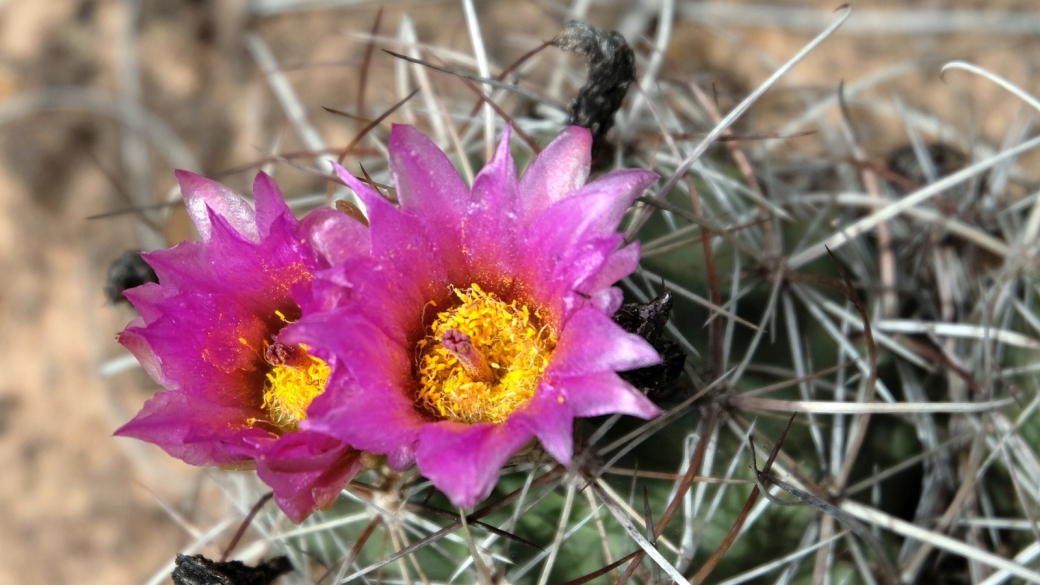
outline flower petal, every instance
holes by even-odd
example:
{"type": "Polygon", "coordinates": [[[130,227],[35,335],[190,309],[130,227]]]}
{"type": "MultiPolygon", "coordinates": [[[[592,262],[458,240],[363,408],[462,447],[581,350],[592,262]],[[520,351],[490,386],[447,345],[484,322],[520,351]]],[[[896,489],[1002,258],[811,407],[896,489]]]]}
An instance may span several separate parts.
{"type": "MultiPolygon", "coordinates": [[[[521,272],[525,277],[524,282],[529,284],[530,295],[538,305],[549,308],[559,322],[565,321],[572,312],[594,301],[589,294],[583,291],[584,285],[597,274],[623,239],[622,234],[612,236],[570,245],[568,249],[562,250],[554,257],[546,258],[540,278],[534,279],[531,274],[535,271],[532,260],[539,256],[533,251],[524,258],[525,268],[521,272]]],[[[594,304],[599,305],[599,298],[594,304]]]]}
{"type": "Polygon", "coordinates": [[[640,242],[636,241],[611,253],[602,267],[596,275],[583,284],[582,290],[588,294],[592,294],[603,289],[610,287],[617,282],[633,273],[638,266],[640,258],[640,242]]]}
{"type": "Polygon", "coordinates": [[[259,172],[253,182],[253,195],[255,207],[255,221],[257,232],[259,237],[257,241],[270,237],[272,226],[277,222],[287,225],[295,224],[295,220],[278,186],[270,176],[263,172],[259,172]]]}
{"type": "Polygon", "coordinates": [[[400,274],[399,287],[410,289],[414,298],[412,307],[422,307],[429,300],[442,298],[449,283],[444,251],[430,229],[435,226],[421,218],[402,212],[380,196],[373,197],[363,192],[357,193],[366,205],[371,227],[371,253],[386,269],[400,274]]]}
{"type": "Polygon", "coordinates": [[[532,163],[520,181],[519,187],[523,208],[523,216],[528,222],[556,202],[561,200],[584,185],[590,173],[592,136],[587,128],[572,126],[563,130],[540,154],[532,163]]]}
{"type": "Polygon", "coordinates": [[[454,166],[444,153],[427,137],[411,126],[396,124],[392,127],[388,145],[390,156],[390,172],[402,209],[426,217],[453,220],[455,224],[469,202],[469,191],[454,166]]]}
{"type": "Polygon", "coordinates": [[[518,211],[516,167],[511,156],[509,142],[511,131],[507,125],[494,157],[475,178],[472,191],[473,201],[461,225],[462,248],[465,252],[470,274],[495,275],[494,279],[505,280],[513,275],[521,222],[518,211]]]}
{"type": "Polygon", "coordinates": [[[275,500],[279,506],[294,523],[300,523],[315,510],[328,508],[335,502],[344,486],[355,476],[361,465],[360,453],[338,440],[322,434],[302,430],[287,434],[277,440],[269,439],[255,442],[262,453],[257,460],[257,474],[263,482],[272,488],[275,500]]]}
{"type": "Polygon", "coordinates": [[[385,383],[402,386],[410,382],[410,356],[404,348],[400,339],[391,338],[383,331],[355,303],[347,307],[303,316],[298,322],[286,326],[279,334],[278,339],[284,343],[295,344],[304,344],[315,349],[319,349],[345,363],[352,373],[354,380],[362,387],[376,386],[385,383]]]}
{"type": "Polygon", "coordinates": [[[621,241],[617,228],[630,204],[658,175],[646,171],[631,169],[612,173],[554,204],[539,215],[525,230],[517,273],[520,281],[524,282],[535,302],[553,309],[561,320],[573,309],[583,304],[572,299],[575,290],[588,295],[583,285],[598,274],[621,241]]]}
{"type": "Polygon", "coordinates": [[[210,238],[210,221],[207,209],[211,209],[226,220],[240,235],[253,242],[260,242],[256,222],[255,213],[246,201],[233,191],[221,184],[191,172],[180,170],[174,172],[179,182],[187,210],[204,242],[210,238]]]}
{"type": "Polygon", "coordinates": [[[136,331],[145,326],[143,317],[133,320],[119,335],[118,342],[131,352],[151,378],[161,384],[165,385],[170,383],[163,373],[159,359],[146,339],[136,331]]]}
{"type": "Polygon", "coordinates": [[[127,327],[141,327],[163,316],[162,304],[168,295],[168,288],[155,283],[150,282],[128,290],[124,293],[141,317],[130,322],[127,327]]]}
{"type": "Polygon", "coordinates": [[[260,242],[252,242],[238,232],[228,220],[207,207],[209,238],[206,242],[184,242],[171,249],[148,254],[144,257],[155,269],[161,285],[170,297],[180,294],[230,294],[243,299],[262,297],[261,304],[268,304],[272,293],[286,293],[297,282],[308,277],[315,264],[314,253],[298,241],[294,233],[295,219],[290,218],[291,223],[278,222],[273,227],[273,235],[260,242]]]}
{"type": "Polygon", "coordinates": [[[300,221],[300,229],[310,246],[330,265],[338,264],[357,256],[368,256],[371,252],[370,234],[367,226],[339,211],[329,208],[317,208],[300,221]]]}
{"type": "Polygon", "coordinates": [[[591,294],[588,300],[590,305],[596,308],[606,315],[613,316],[623,304],[624,296],[620,288],[616,287],[608,287],[591,294]]]}
{"type": "Polygon", "coordinates": [[[563,465],[569,465],[573,450],[573,429],[574,413],[563,392],[543,381],[534,396],[522,409],[511,416],[510,421],[523,426],[538,438],[545,451],[563,465]]]}
{"type": "Polygon", "coordinates": [[[506,424],[497,425],[488,423],[469,425],[448,421],[425,424],[420,433],[416,461],[420,472],[434,483],[457,508],[472,508],[490,494],[496,484],[502,467],[514,453],[530,440],[532,434],[521,426],[506,424]]]}
{"type": "Polygon", "coordinates": [[[601,372],[595,374],[559,379],[556,383],[575,417],[592,417],[615,413],[631,415],[648,420],[661,414],[661,409],[613,372],[601,372]]]}
{"type": "Polygon", "coordinates": [[[155,366],[162,373],[156,380],[164,385],[224,406],[240,405],[244,408],[259,408],[263,373],[256,369],[258,348],[262,348],[268,331],[277,318],[272,312],[279,307],[271,306],[269,319],[265,321],[248,305],[226,295],[179,295],[164,300],[164,314],[141,328],[132,324],[124,331],[125,339],[139,349],[140,340],[146,342],[155,357],[155,366]]]}
{"type": "Polygon", "coordinates": [[[359,450],[387,456],[389,466],[396,471],[403,471],[415,463],[415,453],[420,431],[427,422],[415,412],[412,402],[402,395],[400,388],[389,384],[384,384],[374,387],[361,387],[347,371],[332,372],[325,391],[313,401],[308,410],[308,418],[300,422],[302,428],[336,437],[359,450]]]}
{"type": "Polygon", "coordinates": [[[187,290],[198,287],[199,282],[212,282],[218,280],[214,275],[214,266],[209,263],[204,242],[184,241],[171,248],[152,252],[142,253],[142,257],[155,271],[163,290],[170,294],[182,289],[187,290]]]}
{"type": "Polygon", "coordinates": [[[410,357],[399,342],[393,340],[353,307],[304,316],[298,323],[286,327],[280,337],[292,343],[302,343],[335,356],[337,366],[328,380],[326,390],[310,404],[307,418],[300,424],[303,428],[334,436],[360,450],[387,455],[393,468],[401,471],[414,463],[414,451],[419,429],[426,422],[416,412],[412,401],[404,392],[410,385],[410,357]]]}
{"type": "Polygon", "coordinates": [[[402,211],[423,219],[432,228],[429,235],[438,245],[441,264],[446,267],[450,275],[456,277],[464,273],[466,264],[461,243],[461,220],[469,206],[471,198],[470,191],[447,156],[429,139],[413,127],[404,125],[394,125],[389,139],[390,173],[402,211]]]}
{"type": "Polygon", "coordinates": [[[142,409],[134,418],[116,431],[115,435],[135,438],[155,444],[171,455],[193,465],[230,465],[252,460],[246,453],[255,450],[245,445],[246,438],[260,438],[274,436],[261,428],[245,426],[246,419],[259,413],[243,408],[229,407],[207,402],[179,391],[161,391],[148,400],[142,409]]]}
{"type": "Polygon", "coordinates": [[[333,167],[338,176],[353,190],[360,196],[363,195],[369,198],[382,196],[367,183],[361,181],[346,169],[336,162],[332,162],[333,167]]]}
{"type": "Polygon", "coordinates": [[[661,359],[652,346],[639,336],[627,333],[607,316],[592,307],[586,307],[575,312],[565,324],[545,376],[551,384],[557,384],[556,380],[577,376],[612,371],[625,371],[659,363],[661,359]]]}
{"type": "Polygon", "coordinates": [[[536,239],[543,234],[554,236],[562,245],[590,238],[600,238],[615,233],[625,213],[635,199],[659,177],[654,173],[638,169],[624,169],[614,171],[574,192],[569,196],[547,208],[534,219],[528,231],[528,239],[536,239]]]}

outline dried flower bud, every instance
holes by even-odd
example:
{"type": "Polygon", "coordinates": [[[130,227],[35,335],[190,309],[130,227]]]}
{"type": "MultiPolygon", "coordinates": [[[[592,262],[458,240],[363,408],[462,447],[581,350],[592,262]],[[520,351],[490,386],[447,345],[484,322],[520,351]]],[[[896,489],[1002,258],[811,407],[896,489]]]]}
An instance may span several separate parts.
{"type": "Polygon", "coordinates": [[[604,32],[580,21],[571,21],[552,44],[564,51],[573,52],[586,58],[587,80],[575,99],[569,105],[569,123],[590,129],[593,136],[593,150],[597,151],[603,147],[606,134],[613,125],[614,117],[626,95],[629,87],[635,79],[635,56],[622,35],[616,32],[604,32]]]}

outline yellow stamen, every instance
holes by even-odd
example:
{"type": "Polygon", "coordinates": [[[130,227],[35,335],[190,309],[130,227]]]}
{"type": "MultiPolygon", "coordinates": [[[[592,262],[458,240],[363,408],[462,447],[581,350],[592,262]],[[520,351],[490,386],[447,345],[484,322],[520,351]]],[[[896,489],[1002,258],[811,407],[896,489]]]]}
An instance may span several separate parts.
{"type": "Polygon", "coordinates": [[[299,421],[305,419],[307,409],[314,398],[324,392],[330,369],[327,363],[320,359],[305,353],[306,349],[301,346],[299,351],[303,353],[302,359],[293,360],[293,363],[275,364],[267,376],[263,399],[263,407],[268,411],[271,422],[286,431],[297,430],[299,421]]]}
{"type": "Polygon", "coordinates": [[[445,419],[471,424],[483,422],[502,423],[514,411],[531,399],[542,377],[557,342],[555,331],[549,326],[541,324],[536,312],[533,317],[527,306],[501,300],[495,294],[485,292],[475,283],[468,289],[454,291],[462,303],[438,315],[426,337],[417,344],[420,353],[418,370],[420,386],[416,403],[432,415],[445,419]]]}

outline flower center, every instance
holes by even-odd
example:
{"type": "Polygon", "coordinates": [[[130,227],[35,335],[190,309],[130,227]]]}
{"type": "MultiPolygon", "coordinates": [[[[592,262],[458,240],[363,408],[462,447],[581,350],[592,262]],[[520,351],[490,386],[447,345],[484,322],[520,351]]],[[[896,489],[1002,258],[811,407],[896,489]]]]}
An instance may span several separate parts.
{"type": "Polygon", "coordinates": [[[419,391],[416,400],[417,406],[434,416],[469,424],[486,422],[501,423],[514,411],[523,405],[534,395],[556,344],[556,335],[552,327],[541,323],[541,317],[537,311],[532,315],[527,306],[504,302],[492,293],[485,292],[475,283],[469,289],[453,291],[462,303],[449,310],[438,314],[426,337],[416,344],[420,354],[418,362],[419,391]]]}
{"type": "Polygon", "coordinates": [[[324,391],[330,372],[329,364],[320,359],[308,354],[306,346],[289,346],[275,342],[266,349],[265,358],[272,367],[267,374],[263,397],[263,406],[268,412],[272,423],[287,432],[298,429],[298,422],[306,417],[306,411],[311,402],[324,391]]]}

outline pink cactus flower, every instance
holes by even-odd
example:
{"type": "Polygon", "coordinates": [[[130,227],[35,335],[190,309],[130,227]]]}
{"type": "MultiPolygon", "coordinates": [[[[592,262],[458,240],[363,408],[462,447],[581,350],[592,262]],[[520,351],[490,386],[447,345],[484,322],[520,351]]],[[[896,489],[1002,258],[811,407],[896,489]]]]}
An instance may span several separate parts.
{"type": "Polygon", "coordinates": [[[303,318],[285,328],[279,339],[309,347],[337,361],[325,392],[315,398],[300,428],[335,437],[357,449],[386,456],[392,469],[403,470],[413,464],[458,507],[471,508],[489,495],[508,459],[536,437],[548,454],[566,466],[573,455],[573,419],[619,413],[651,419],[661,411],[616,374],[660,362],[659,356],[643,338],[627,333],[610,319],[622,302],[622,292],[612,285],[635,269],[639,259],[638,242],[621,247],[620,222],[635,198],[658,178],[654,173],[636,169],[616,170],[588,184],[591,137],[586,129],[571,126],[547,146],[519,180],[509,147],[509,129],[505,131],[496,154],[468,188],[444,153],[413,127],[395,126],[389,139],[390,169],[400,208],[341,168],[339,174],[368,207],[370,226],[367,254],[357,254],[314,275],[310,300],[304,303],[303,318]]]}
{"type": "Polygon", "coordinates": [[[115,433],[155,444],[173,456],[197,466],[255,467],[260,478],[272,488],[276,502],[294,522],[299,522],[316,509],[330,506],[359,469],[359,453],[335,437],[300,428],[312,400],[323,392],[336,358],[282,338],[282,329],[302,316],[298,299],[310,289],[313,273],[343,260],[367,238],[367,227],[331,209],[318,209],[298,223],[273,180],[261,172],[254,181],[255,212],[245,200],[221,184],[181,170],[177,174],[188,211],[202,239],[144,255],[160,280],[125,292],[140,314],[118,337],[164,389],[148,400],[140,413],[115,433]]]}

